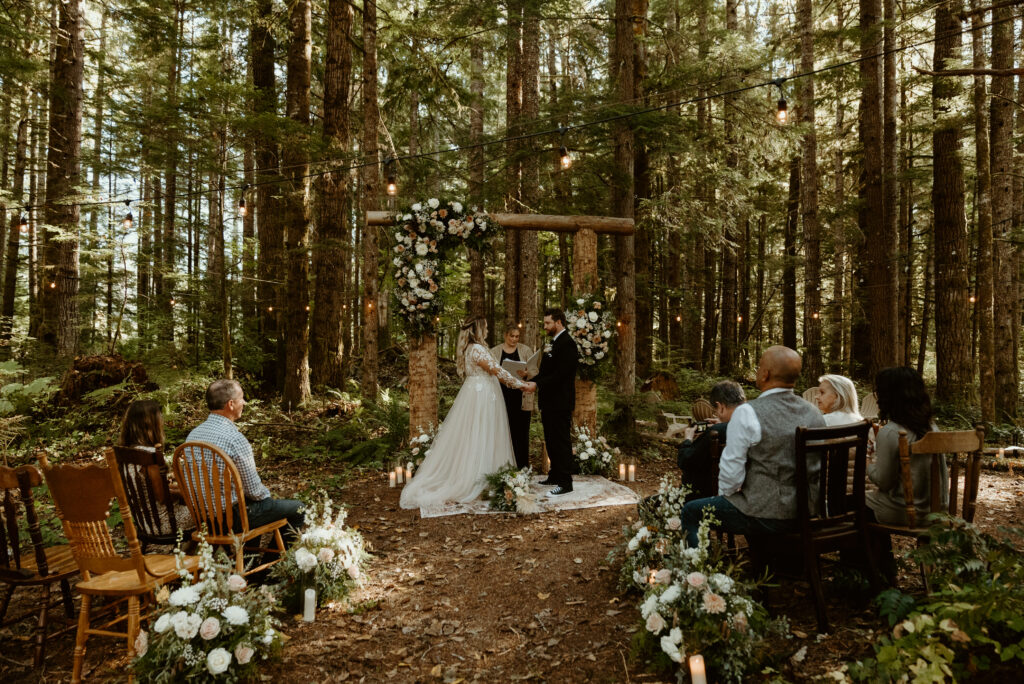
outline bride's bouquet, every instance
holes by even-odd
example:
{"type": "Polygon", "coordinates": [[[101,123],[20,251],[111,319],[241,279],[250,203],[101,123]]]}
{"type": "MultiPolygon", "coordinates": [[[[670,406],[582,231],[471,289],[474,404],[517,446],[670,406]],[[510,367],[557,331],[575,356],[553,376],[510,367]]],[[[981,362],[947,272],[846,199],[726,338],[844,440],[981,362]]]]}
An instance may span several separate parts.
{"type": "Polygon", "coordinates": [[[573,429],[573,450],[578,469],[580,474],[594,474],[606,476],[614,471],[620,452],[618,448],[611,447],[603,436],[592,436],[586,426],[580,426],[573,429]]]}
{"type": "Polygon", "coordinates": [[[522,515],[539,512],[536,494],[530,488],[533,473],[530,467],[519,471],[514,464],[510,464],[496,472],[486,476],[486,486],[483,494],[484,498],[489,500],[490,507],[494,510],[512,512],[522,515]]]}

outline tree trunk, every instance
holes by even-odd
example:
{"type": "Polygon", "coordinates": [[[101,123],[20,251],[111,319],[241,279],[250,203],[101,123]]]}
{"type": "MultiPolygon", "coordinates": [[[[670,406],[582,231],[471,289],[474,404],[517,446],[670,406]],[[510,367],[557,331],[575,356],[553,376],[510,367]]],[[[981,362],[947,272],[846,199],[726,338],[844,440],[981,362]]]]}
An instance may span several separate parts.
{"type": "MultiPolygon", "coordinates": [[[[995,253],[994,302],[995,391],[996,418],[1001,421],[1014,419],[1017,415],[1018,389],[1016,381],[1017,365],[1013,342],[1013,326],[1020,324],[1013,318],[1016,296],[1014,285],[1014,247],[1011,240],[1013,211],[1012,201],[1013,163],[1012,133],[1013,127],[1013,78],[1009,76],[993,76],[990,115],[990,141],[992,196],[992,222],[995,253]]],[[[1011,69],[1013,65],[1014,26],[1010,6],[993,10],[992,33],[992,69],[1011,69]]],[[[940,273],[937,261],[936,274],[940,273]]]]}
{"type": "MultiPolygon", "coordinates": [[[[510,0],[507,4],[506,41],[506,134],[511,137],[519,133],[522,113],[522,98],[523,52],[522,37],[524,21],[524,0],[510,0]]],[[[523,283],[520,242],[525,232],[505,230],[504,306],[505,312],[504,323],[506,327],[525,324],[520,315],[520,303],[521,287],[523,283]]],[[[510,140],[506,144],[506,211],[518,214],[521,210],[521,182],[522,164],[518,141],[510,140]]]]}
{"type": "MultiPolygon", "coordinates": [[[[518,319],[523,325],[521,337],[524,343],[535,349],[540,346],[540,325],[541,317],[538,308],[539,252],[539,237],[537,231],[521,231],[519,236],[520,258],[520,289],[518,319]]],[[[524,130],[534,127],[539,116],[540,4],[535,2],[525,2],[522,45],[522,105],[520,122],[524,130]]],[[[531,149],[522,159],[521,193],[523,205],[533,212],[537,212],[541,198],[540,163],[539,150],[531,149]]]]}
{"type": "MultiPolygon", "coordinates": [[[[989,143],[988,100],[985,76],[975,76],[973,89],[977,185],[976,196],[977,267],[976,302],[974,308],[978,328],[979,388],[982,422],[989,423],[995,422],[995,367],[994,344],[993,231],[992,184],[989,143]]],[[[985,16],[976,12],[972,17],[972,39],[973,67],[978,69],[986,67],[984,32],[985,16]]],[[[971,0],[971,10],[978,10],[981,0],[971,0]]]]}
{"type": "Polygon", "coordinates": [[[899,314],[900,290],[899,265],[902,260],[893,261],[892,254],[899,254],[900,237],[898,218],[898,138],[896,100],[896,52],[895,33],[897,20],[896,13],[896,0],[883,0],[884,12],[883,47],[883,140],[883,232],[895,250],[887,257],[891,264],[893,296],[892,316],[897,323],[893,334],[894,346],[893,364],[904,365],[907,361],[903,354],[904,349],[899,314]]]}
{"type": "MultiPolygon", "coordinates": [[[[363,126],[362,157],[364,165],[360,171],[363,196],[363,212],[377,209],[379,204],[378,151],[378,134],[380,122],[377,73],[377,7],[375,2],[364,3],[362,28],[363,50],[362,87],[363,126]]],[[[363,337],[362,380],[361,392],[364,398],[375,401],[378,393],[378,276],[379,266],[378,227],[366,225],[362,240],[363,256],[362,275],[363,295],[362,312],[364,323],[362,330],[363,337]]]]}
{"type": "Polygon", "coordinates": [[[293,0],[290,17],[290,37],[287,60],[286,110],[288,118],[295,123],[295,135],[284,148],[283,163],[289,180],[283,185],[284,197],[285,244],[287,259],[287,275],[286,324],[284,332],[286,355],[282,405],[287,410],[300,407],[310,398],[309,355],[309,190],[307,141],[310,117],[311,41],[311,5],[309,0],[293,0]]]}
{"type": "MultiPolygon", "coordinates": [[[[937,382],[936,397],[939,401],[963,405],[969,397],[972,385],[970,351],[970,323],[968,315],[968,264],[969,250],[964,212],[964,184],[962,164],[960,158],[960,120],[950,112],[960,94],[960,85],[954,78],[933,77],[933,149],[934,153],[932,202],[934,210],[935,307],[937,382]]],[[[957,60],[961,42],[961,35],[954,15],[960,8],[957,0],[937,5],[935,27],[937,39],[934,45],[934,70],[942,70],[949,60],[957,60]]]]}
{"type": "MultiPolygon", "coordinates": [[[[634,373],[646,378],[650,375],[653,362],[654,297],[651,286],[654,274],[651,256],[651,224],[641,219],[637,221],[635,239],[636,338],[636,367],[634,373]]],[[[641,217],[641,203],[651,198],[651,176],[650,149],[643,138],[646,134],[637,133],[635,144],[634,175],[635,179],[634,216],[641,217]]],[[[645,42],[639,38],[634,40],[633,87],[632,99],[646,108],[651,100],[645,95],[645,80],[647,71],[645,42]]],[[[646,19],[648,0],[640,0],[634,3],[633,16],[638,19],[646,19]]]]}
{"type": "Polygon", "coordinates": [[[59,19],[54,61],[51,70],[49,140],[47,158],[45,223],[61,232],[55,234],[49,229],[44,234],[44,261],[46,272],[42,297],[42,317],[38,338],[61,357],[71,357],[77,349],[78,340],[79,228],[80,209],[76,203],[65,203],[75,192],[81,180],[80,158],[84,61],[84,48],[80,0],[67,0],[59,4],[59,19]]]}
{"type": "Polygon", "coordinates": [[[410,437],[417,436],[421,430],[428,431],[438,423],[437,343],[437,335],[427,334],[422,336],[413,336],[409,338],[409,366],[410,378],[418,378],[418,381],[409,383],[409,408],[410,412],[409,433],[410,437]]]}
{"type": "MultiPolygon", "coordinates": [[[[476,36],[471,39],[470,50],[471,72],[470,91],[471,95],[470,118],[470,133],[471,141],[469,191],[470,207],[482,207],[484,198],[485,159],[483,146],[479,144],[483,139],[483,124],[486,101],[484,97],[484,46],[482,37],[476,36]]],[[[486,313],[485,296],[484,257],[479,250],[469,248],[470,272],[470,297],[469,318],[484,317],[486,313]]]]}
{"type": "Polygon", "coordinates": [[[3,291],[2,310],[0,317],[0,339],[2,343],[3,357],[8,359],[10,352],[9,342],[12,335],[21,231],[21,219],[22,213],[19,207],[24,203],[24,184],[28,153],[29,134],[28,101],[26,92],[22,115],[17,125],[13,171],[13,185],[11,197],[14,205],[8,237],[6,268],[3,291]]]}
{"type": "MultiPolygon", "coordinates": [[[[844,286],[846,270],[845,257],[847,244],[845,220],[837,216],[833,221],[832,229],[833,247],[832,304],[829,308],[831,330],[829,341],[829,368],[832,373],[845,373],[843,341],[846,324],[844,286]]],[[[844,106],[845,80],[840,72],[838,78],[836,102],[836,139],[834,163],[834,205],[837,210],[845,206],[846,199],[844,164],[844,145],[846,133],[844,125],[844,106]]],[[[842,55],[845,49],[843,36],[845,28],[844,3],[836,4],[837,18],[836,33],[838,37],[837,52],[842,55]]]]}
{"type": "MultiPolygon", "coordinates": [[[[343,361],[344,349],[341,324],[343,313],[343,273],[347,266],[347,221],[346,216],[347,174],[341,171],[337,176],[330,174],[324,177],[321,190],[322,216],[313,257],[315,276],[315,288],[311,334],[311,369],[313,383],[344,389],[343,361]]],[[[325,141],[329,142],[328,157],[343,156],[349,149],[350,128],[348,102],[350,93],[352,55],[350,46],[353,12],[351,4],[345,0],[331,0],[327,7],[328,21],[324,91],[323,133],[325,141]]]]}
{"type": "MultiPolygon", "coordinates": [[[[157,303],[161,318],[161,338],[167,341],[174,341],[174,308],[172,304],[176,282],[174,274],[177,265],[176,256],[176,217],[178,166],[179,157],[177,129],[173,123],[165,131],[168,137],[165,165],[164,198],[165,203],[163,232],[161,240],[162,258],[157,285],[157,303]]],[[[177,104],[177,91],[181,75],[179,65],[184,19],[184,9],[179,5],[176,13],[174,34],[170,52],[171,59],[168,83],[168,106],[174,108],[177,104]]]]}
{"type": "Polygon", "coordinates": [[[784,258],[782,286],[783,309],[782,316],[782,345],[797,350],[796,317],[796,236],[799,220],[800,176],[800,157],[794,157],[790,162],[789,192],[784,237],[784,258]]]}
{"type": "MultiPolygon", "coordinates": [[[[737,217],[726,219],[724,226],[725,239],[722,243],[721,314],[720,348],[718,369],[720,375],[731,376],[734,372],[737,358],[736,347],[737,323],[737,259],[734,245],[737,231],[737,217]]],[[[736,114],[736,95],[726,95],[723,99],[723,112],[726,155],[725,165],[731,176],[736,177],[739,164],[739,153],[733,118],[736,114]]],[[[735,34],[738,30],[737,4],[736,0],[725,0],[726,30],[735,34]]]]}
{"type": "MultiPolygon", "coordinates": [[[[800,80],[800,118],[804,133],[801,143],[801,155],[800,210],[803,226],[804,280],[803,341],[804,345],[803,372],[806,384],[813,385],[824,370],[821,349],[822,330],[821,325],[821,275],[820,232],[818,212],[818,181],[815,97],[815,82],[813,77],[806,77],[800,80]]],[[[800,25],[801,62],[801,72],[813,72],[815,59],[814,48],[814,22],[811,0],[798,0],[798,21],[800,25]]]]}
{"type": "MultiPolygon", "coordinates": [[[[256,274],[256,253],[255,210],[249,193],[243,190],[238,197],[246,202],[246,209],[242,217],[242,269],[240,295],[243,329],[254,336],[258,327],[258,316],[255,284],[256,274]]],[[[251,137],[247,136],[243,141],[243,184],[252,187],[255,181],[254,148],[251,137]]]]}

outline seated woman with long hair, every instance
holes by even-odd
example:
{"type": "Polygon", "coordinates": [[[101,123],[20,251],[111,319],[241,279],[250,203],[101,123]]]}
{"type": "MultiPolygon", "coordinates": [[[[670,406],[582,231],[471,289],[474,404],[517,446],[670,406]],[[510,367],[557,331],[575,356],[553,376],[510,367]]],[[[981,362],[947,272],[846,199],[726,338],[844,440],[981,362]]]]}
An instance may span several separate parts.
{"type": "Polygon", "coordinates": [[[816,404],[823,415],[827,426],[846,425],[864,420],[859,411],[859,404],[854,383],[842,375],[828,374],[819,377],[819,392],[815,400],[816,404]]]}
{"type": "MultiPolygon", "coordinates": [[[[922,378],[914,369],[907,367],[895,367],[882,370],[876,377],[876,389],[880,419],[889,421],[877,433],[874,462],[868,465],[867,476],[878,487],[878,491],[867,492],[867,504],[878,521],[885,524],[907,525],[904,493],[900,476],[899,453],[899,431],[905,431],[910,442],[915,442],[929,432],[936,430],[933,420],[932,404],[922,378]]],[[[930,512],[930,479],[931,457],[927,455],[911,456],[914,504],[921,519],[930,512]]],[[[944,460],[940,479],[942,503],[948,502],[948,477],[944,460]]]]}

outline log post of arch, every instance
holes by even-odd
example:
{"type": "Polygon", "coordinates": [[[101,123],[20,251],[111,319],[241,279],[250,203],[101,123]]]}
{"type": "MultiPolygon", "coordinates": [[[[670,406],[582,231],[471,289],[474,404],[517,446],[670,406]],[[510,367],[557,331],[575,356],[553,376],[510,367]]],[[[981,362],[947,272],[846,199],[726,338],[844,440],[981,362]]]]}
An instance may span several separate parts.
{"type": "MultiPolygon", "coordinates": [[[[635,232],[634,220],[630,218],[591,216],[490,213],[487,217],[506,229],[563,232],[575,233],[573,255],[573,282],[575,295],[594,293],[598,286],[597,254],[598,234],[631,235],[635,232]]],[[[410,338],[409,371],[410,437],[437,424],[437,339],[436,334],[410,338]]],[[[597,396],[596,383],[586,380],[576,379],[576,407],[573,418],[574,425],[587,427],[592,435],[596,434],[596,416],[597,396]]],[[[392,226],[396,224],[396,214],[385,211],[366,211],[366,221],[368,226],[392,226]]]]}

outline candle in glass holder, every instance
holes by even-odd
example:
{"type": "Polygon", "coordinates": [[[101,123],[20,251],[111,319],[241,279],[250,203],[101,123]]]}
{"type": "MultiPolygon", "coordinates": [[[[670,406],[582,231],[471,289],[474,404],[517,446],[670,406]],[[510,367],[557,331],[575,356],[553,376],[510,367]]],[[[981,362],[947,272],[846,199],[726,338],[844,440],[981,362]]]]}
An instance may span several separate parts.
{"type": "Polygon", "coordinates": [[[389,488],[396,488],[396,473],[392,471],[389,471],[389,488]]]}
{"type": "Polygon", "coordinates": [[[1005,452],[1003,448],[999,448],[997,454],[998,458],[1002,458],[1005,456],[1005,452]]]}
{"type": "Polygon", "coordinates": [[[635,481],[635,476],[636,468],[635,464],[629,464],[628,469],[628,480],[631,482],[635,481]]]}
{"type": "Polygon", "coordinates": [[[619,463],[619,481],[625,481],[626,477],[626,463],[619,463]]]}
{"type": "Polygon", "coordinates": [[[399,484],[403,484],[403,478],[404,472],[402,467],[403,466],[399,465],[395,467],[396,482],[399,484]]]}
{"type": "Polygon", "coordinates": [[[315,618],[316,598],[316,591],[312,588],[307,588],[304,593],[304,599],[303,622],[313,622],[315,618]]]}
{"type": "Polygon", "coordinates": [[[404,474],[405,481],[408,482],[411,480],[412,476],[412,471],[410,467],[406,467],[404,474]]]}
{"type": "Polygon", "coordinates": [[[689,665],[692,684],[706,684],[707,682],[705,672],[704,660],[702,655],[694,655],[689,658],[689,665]]]}

